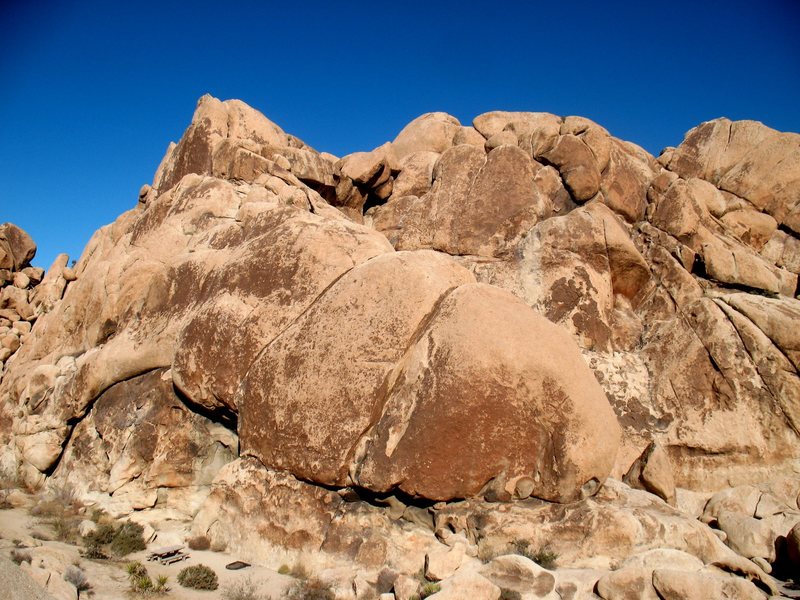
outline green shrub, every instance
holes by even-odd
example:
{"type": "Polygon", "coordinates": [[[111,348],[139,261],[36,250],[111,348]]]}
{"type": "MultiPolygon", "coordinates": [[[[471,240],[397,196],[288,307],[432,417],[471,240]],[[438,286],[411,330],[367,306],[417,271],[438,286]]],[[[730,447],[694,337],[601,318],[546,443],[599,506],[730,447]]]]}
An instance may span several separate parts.
{"type": "Polygon", "coordinates": [[[190,549],[200,551],[204,550],[208,550],[211,546],[210,540],[205,536],[195,536],[197,537],[190,538],[187,543],[190,549]]]}
{"type": "Polygon", "coordinates": [[[113,525],[106,523],[104,523],[97,526],[95,530],[89,533],[83,538],[84,544],[88,546],[93,545],[105,545],[110,543],[113,541],[115,534],[115,529],[113,525]]]}
{"type": "Polygon", "coordinates": [[[284,564],[282,564],[279,568],[277,572],[282,575],[287,575],[290,573],[290,569],[288,565],[284,564]]]}
{"type": "Polygon", "coordinates": [[[104,509],[100,508],[94,508],[91,513],[90,520],[98,524],[103,523],[107,523],[110,518],[108,514],[104,509]]]}
{"type": "Polygon", "coordinates": [[[141,562],[137,561],[133,561],[126,565],[126,571],[129,578],[141,577],[147,575],[147,571],[145,567],[141,562]]]}
{"type": "Polygon", "coordinates": [[[423,600],[428,597],[442,590],[440,584],[436,583],[429,582],[421,585],[419,592],[419,596],[420,600],[423,600]]]}
{"type": "Polygon", "coordinates": [[[202,590],[216,590],[218,586],[218,579],[216,573],[208,566],[202,564],[183,568],[178,575],[178,582],[184,587],[202,590]]]}
{"type": "Polygon", "coordinates": [[[131,591],[139,595],[161,594],[169,591],[167,585],[168,581],[168,577],[163,575],[157,576],[155,582],[151,579],[146,569],[142,563],[137,561],[126,564],[126,570],[130,584],[131,591]]]}
{"type": "Polygon", "coordinates": [[[111,552],[117,556],[122,557],[134,552],[144,550],[146,546],[143,536],[143,527],[136,523],[128,521],[122,524],[115,534],[111,542],[111,552]]]}

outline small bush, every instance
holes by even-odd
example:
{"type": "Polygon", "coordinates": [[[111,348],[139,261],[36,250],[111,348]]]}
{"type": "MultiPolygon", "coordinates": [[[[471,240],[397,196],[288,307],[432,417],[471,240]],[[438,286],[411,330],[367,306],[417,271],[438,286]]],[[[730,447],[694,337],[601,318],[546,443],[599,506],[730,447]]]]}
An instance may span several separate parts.
{"type": "Polygon", "coordinates": [[[216,573],[208,566],[202,564],[183,568],[178,575],[178,582],[184,587],[202,590],[216,590],[218,586],[218,579],[216,573]]]}
{"type": "Polygon", "coordinates": [[[224,552],[227,548],[227,544],[223,541],[219,540],[221,541],[216,541],[211,544],[211,551],[216,552],[224,552]]]}
{"type": "Polygon", "coordinates": [[[134,578],[148,575],[145,567],[141,562],[137,561],[133,561],[126,565],[126,571],[129,578],[134,578]]]}
{"type": "Polygon", "coordinates": [[[110,543],[113,541],[116,531],[112,524],[104,523],[97,526],[95,530],[87,534],[83,539],[85,545],[105,545],[110,543]]]}
{"type": "Polygon", "coordinates": [[[302,580],[297,582],[290,588],[286,597],[289,600],[334,600],[335,596],[329,585],[324,583],[317,579],[302,580]]]}
{"type": "Polygon", "coordinates": [[[530,543],[526,540],[516,540],[512,545],[514,552],[535,562],[544,568],[549,570],[554,568],[558,555],[545,547],[535,551],[530,549],[530,543]]]}
{"type": "Polygon", "coordinates": [[[141,576],[130,578],[131,590],[137,593],[142,594],[147,594],[154,591],[154,584],[152,580],[148,575],[141,576]]]}
{"type": "Polygon", "coordinates": [[[442,590],[440,584],[436,583],[429,582],[424,584],[420,587],[419,594],[420,600],[423,600],[428,597],[442,590]]]}
{"type": "Polygon", "coordinates": [[[168,576],[162,575],[158,575],[156,578],[154,591],[160,593],[170,591],[167,585],[169,580],[168,576]]]}
{"type": "Polygon", "coordinates": [[[250,577],[247,577],[242,580],[231,585],[223,589],[221,596],[222,600],[265,600],[264,596],[257,592],[257,587],[250,577]]]}
{"type": "Polygon", "coordinates": [[[28,550],[17,548],[12,548],[10,555],[11,560],[16,564],[19,565],[23,562],[32,563],[32,558],[30,553],[28,550]]]}
{"type": "Polygon", "coordinates": [[[40,500],[31,508],[30,513],[33,516],[45,518],[54,518],[63,516],[65,511],[65,507],[54,500],[46,499],[44,500],[40,500]]]}
{"type": "Polygon", "coordinates": [[[287,575],[290,573],[290,569],[288,565],[284,564],[282,564],[279,568],[277,572],[282,575],[287,575]]]}
{"type": "Polygon", "coordinates": [[[73,542],[76,540],[78,533],[76,520],[65,515],[60,515],[50,520],[49,523],[53,529],[56,540],[64,542],[73,542]]]}
{"type": "Polygon", "coordinates": [[[501,594],[499,600],[522,600],[522,596],[519,592],[512,590],[501,588],[501,594]]]}
{"type": "Polygon", "coordinates": [[[142,563],[137,561],[126,564],[126,570],[130,584],[131,591],[141,595],[160,594],[168,592],[168,577],[163,575],[157,576],[155,582],[151,579],[146,569],[142,563]]]}
{"type": "Polygon", "coordinates": [[[75,566],[68,566],[63,576],[64,580],[73,585],[76,589],[78,598],[80,598],[80,592],[88,590],[92,587],[91,586],[84,572],[79,568],[75,566]]]}
{"type": "Polygon", "coordinates": [[[109,557],[103,550],[100,545],[93,544],[86,547],[82,554],[84,558],[96,560],[105,560],[109,558],[109,557]]]}
{"type": "Polygon", "coordinates": [[[190,549],[200,551],[204,550],[208,550],[211,546],[210,540],[205,536],[200,535],[189,539],[187,543],[190,549]]]}
{"type": "Polygon", "coordinates": [[[110,517],[106,511],[101,508],[94,508],[91,513],[90,520],[98,524],[105,523],[109,523],[110,517]]]}
{"type": "Polygon", "coordinates": [[[143,536],[143,527],[136,523],[128,521],[124,523],[116,532],[113,538],[110,546],[112,553],[117,556],[122,557],[137,551],[144,550],[146,546],[143,536]]]}

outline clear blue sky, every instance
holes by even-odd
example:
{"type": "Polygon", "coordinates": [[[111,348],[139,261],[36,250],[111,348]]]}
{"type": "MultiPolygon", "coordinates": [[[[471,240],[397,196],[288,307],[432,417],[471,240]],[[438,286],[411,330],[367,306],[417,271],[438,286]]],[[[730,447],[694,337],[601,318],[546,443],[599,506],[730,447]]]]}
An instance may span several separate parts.
{"type": "Polygon", "coordinates": [[[338,155],[370,149],[394,137],[407,122],[426,111],[447,111],[467,125],[476,114],[495,109],[543,111],[586,116],[657,155],[664,146],[679,144],[686,130],[710,118],[756,119],[780,130],[800,131],[800,0],[630,2],[550,0],[546,2],[331,2],[299,1],[225,2],[21,0],[0,0],[0,222],[12,221],[26,229],[40,246],[34,263],[46,267],[61,250],[77,259],[93,231],[135,205],[139,187],[150,180],[170,140],[178,141],[201,94],[242,99],[312,146],[338,155]]]}

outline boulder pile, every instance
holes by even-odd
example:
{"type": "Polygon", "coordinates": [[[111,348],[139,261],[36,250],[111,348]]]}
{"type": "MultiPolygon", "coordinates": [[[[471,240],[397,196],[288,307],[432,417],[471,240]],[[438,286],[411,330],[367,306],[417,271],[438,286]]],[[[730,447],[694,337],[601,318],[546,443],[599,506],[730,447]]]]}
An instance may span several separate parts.
{"type": "Polygon", "coordinates": [[[478,116],[469,127],[443,112],[422,115],[381,147],[340,158],[316,151],[243,103],[203,96],[180,143],[171,144],[151,184],[142,186],[134,208],[95,234],[73,270],[59,263],[28,294],[27,252],[6,232],[3,304],[6,333],[23,341],[0,378],[2,462],[32,488],[63,484],[117,516],[139,511],[191,521],[193,532],[268,564],[305,559],[330,579],[340,598],[391,593],[404,599],[417,592],[414,573],[441,584],[435,598],[564,597],[766,597],[793,566],[800,510],[800,299],[800,135],[775,131],[755,122],[720,119],[702,124],[656,158],[585,118],[497,111],[478,116]],[[556,572],[537,565],[549,555],[558,556],[556,572]]]}

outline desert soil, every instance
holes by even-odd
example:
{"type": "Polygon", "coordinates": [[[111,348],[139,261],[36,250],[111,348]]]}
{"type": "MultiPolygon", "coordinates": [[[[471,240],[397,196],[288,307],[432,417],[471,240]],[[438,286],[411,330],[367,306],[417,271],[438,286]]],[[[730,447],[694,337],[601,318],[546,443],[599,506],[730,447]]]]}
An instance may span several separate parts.
{"type": "Polygon", "coordinates": [[[188,550],[190,558],[182,562],[166,566],[146,561],[146,556],[149,551],[164,545],[157,540],[148,546],[148,550],[133,553],[121,560],[89,560],[80,555],[82,547],[55,541],[36,539],[31,535],[37,532],[48,532],[48,526],[36,517],[30,515],[27,506],[0,510],[0,600],[10,600],[50,598],[29,576],[8,559],[15,540],[21,541],[24,546],[44,547],[65,558],[65,565],[78,564],[87,576],[93,593],[90,597],[96,600],[115,600],[128,597],[129,586],[125,569],[127,563],[138,560],[144,564],[153,580],[159,575],[168,575],[170,591],[165,597],[174,600],[207,600],[219,598],[225,588],[249,578],[265,600],[281,598],[286,590],[295,580],[289,576],[282,575],[267,567],[254,564],[247,568],[235,571],[226,569],[225,565],[237,560],[237,556],[224,552],[188,550]],[[215,591],[203,591],[184,588],[177,583],[177,575],[185,566],[204,564],[215,570],[219,580],[219,588],[215,591]]]}

